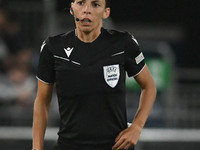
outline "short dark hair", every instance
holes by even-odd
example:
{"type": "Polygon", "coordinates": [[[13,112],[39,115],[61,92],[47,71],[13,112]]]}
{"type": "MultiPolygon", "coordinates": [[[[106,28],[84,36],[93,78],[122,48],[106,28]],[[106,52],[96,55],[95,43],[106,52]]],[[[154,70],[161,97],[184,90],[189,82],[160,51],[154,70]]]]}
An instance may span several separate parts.
{"type": "Polygon", "coordinates": [[[110,0],[105,0],[106,4],[106,8],[109,8],[110,6],[110,0]]]}
{"type": "MultiPolygon", "coordinates": [[[[105,0],[106,4],[106,6],[104,7],[109,8],[110,6],[110,0],[105,0]]],[[[72,0],[73,3],[75,0],[72,0]]]]}

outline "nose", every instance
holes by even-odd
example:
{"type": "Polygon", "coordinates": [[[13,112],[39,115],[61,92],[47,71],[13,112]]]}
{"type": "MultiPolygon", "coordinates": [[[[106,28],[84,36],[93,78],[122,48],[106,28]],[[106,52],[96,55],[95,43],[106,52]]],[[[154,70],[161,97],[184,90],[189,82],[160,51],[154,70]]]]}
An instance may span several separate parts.
{"type": "Polygon", "coordinates": [[[88,4],[86,4],[84,8],[84,13],[87,14],[91,14],[91,6],[88,4]]]}

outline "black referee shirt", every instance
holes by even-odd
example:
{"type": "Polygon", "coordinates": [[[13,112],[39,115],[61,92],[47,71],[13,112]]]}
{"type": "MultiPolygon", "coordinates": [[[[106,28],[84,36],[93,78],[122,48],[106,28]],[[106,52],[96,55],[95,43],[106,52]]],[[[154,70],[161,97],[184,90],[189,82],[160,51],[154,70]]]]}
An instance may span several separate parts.
{"type": "Polygon", "coordinates": [[[50,84],[56,83],[56,89],[58,98],[59,108],[61,120],[59,134],[59,141],[67,146],[66,147],[85,150],[95,150],[100,149],[111,150],[111,148],[114,144],[114,141],[119,132],[127,128],[127,123],[125,97],[125,83],[126,71],[129,76],[136,76],[143,69],[145,64],[144,59],[137,42],[132,35],[126,32],[121,32],[113,30],[107,30],[102,27],[101,33],[97,39],[91,43],[87,43],[80,41],[76,35],[76,30],[63,34],[49,38],[42,44],[40,57],[37,78],[43,82],[50,84]]]}

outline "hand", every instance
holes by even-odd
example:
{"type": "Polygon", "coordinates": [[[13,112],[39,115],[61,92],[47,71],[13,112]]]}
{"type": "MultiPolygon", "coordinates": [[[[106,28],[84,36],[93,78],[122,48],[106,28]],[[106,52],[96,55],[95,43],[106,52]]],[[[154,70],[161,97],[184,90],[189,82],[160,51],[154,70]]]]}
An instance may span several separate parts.
{"type": "Polygon", "coordinates": [[[142,130],[142,128],[137,125],[132,124],[129,128],[126,129],[119,133],[120,134],[116,137],[115,141],[115,145],[112,148],[112,150],[126,150],[133,147],[137,144],[138,141],[142,130]]]}

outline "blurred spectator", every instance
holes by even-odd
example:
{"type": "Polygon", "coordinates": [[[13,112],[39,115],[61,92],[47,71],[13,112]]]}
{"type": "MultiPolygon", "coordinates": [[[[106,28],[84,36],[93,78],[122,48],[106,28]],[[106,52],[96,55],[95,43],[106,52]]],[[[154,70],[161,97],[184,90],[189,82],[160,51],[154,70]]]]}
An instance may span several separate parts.
{"type": "Polygon", "coordinates": [[[30,57],[29,51],[23,51],[25,52],[21,52],[20,55],[16,56],[16,63],[7,69],[7,73],[2,75],[1,74],[0,81],[1,82],[0,89],[0,98],[2,102],[0,103],[9,103],[14,100],[16,100],[15,104],[24,105],[30,103],[29,99],[33,99],[34,94],[33,92],[35,89],[36,84],[35,79],[32,74],[30,70],[29,63],[27,59],[30,57]]]}
{"type": "Polygon", "coordinates": [[[30,59],[31,55],[30,51],[22,51],[16,55],[15,61],[15,65],[10,66],[7,70],[5,74],[1,74],[0,77],[0,114],[1,112],[0,121],[0,125],[31,125],[32,107],[33,101],[35,97],[36,82],[35,78],[30,70],[30,59]]]}
{"type": "Polygon", "coordinates": [[[0,8],[0,114],[1,112],[0,120],[0,125],[15,125],[19,124],[20,125],[31,124],[32,120],[30,119],[32,115],[32,107],[33,101],[35,97],[36,79],[33,75],[31,68],[33,67],[31,65],[32,61],[33,51],[29,48],[25,48],[20,40],[20,33],[19,35],[20,27],[20,23],[16,19],[16,18],[11,15],[5,10],[0,8]],[[28,122],[29,123],[23,123],[28,122]]]}
{"type": "Polygon", "coordinates": [[[19,33],[20,29],[20,25],[15,16],[12,15],[7,11],[1,8],[0,9],[0,61],[1,59],[0,63],[1,71],[5,71],[7,67],[9,67],[13,64],[15,60],[15,56],[19,51],[23,49],[22,42],[20,41],[20,37],[19,33]]]}

